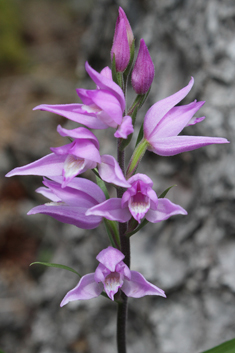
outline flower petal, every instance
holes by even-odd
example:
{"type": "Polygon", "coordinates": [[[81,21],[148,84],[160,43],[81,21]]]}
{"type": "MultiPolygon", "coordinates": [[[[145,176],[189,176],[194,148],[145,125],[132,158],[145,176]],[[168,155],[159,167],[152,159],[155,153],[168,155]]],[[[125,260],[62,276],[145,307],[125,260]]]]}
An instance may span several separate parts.
{"type": "Polygon", "coordinates": [[[59,125],[58,124],[57,129],[58,133],[62,136],[66,137],[70,137],[76,139],[85,139],[89,140],[93,142],[97,149],[99,149],[99,142],[96,136],[89,130],[83,127],[81,127],[74,129],[70,130],[63,128],[59,125]]]}
{"type": "Polygon", "coordinates": [[[89,169],[91,169],[95,168],[97,164],[96,162],[85,159],[85,160],[78,157],[74,157],[73,155],[68,155],[65,161],[63,170],[62,174],[64,179],[63,178],[63,182],[61,186],[63,188],[67,186],[74,177],[83,173],[89,169]]]}
{"type": "Polygon", "coordinates": [[[88,63],[89,62],[86,62],[85,67],[87,72],[93,81],[98,85],[100,89],[109,90],[107,91],[111,92],[119,101],[123,112],[125,109],[125,97],[123,92],[121,88],[112,80],[94,70],[88,63]]]}
{"type": "Polygon", "coordinates": [[[159,101],[152,106],[147,112],[144,119],[144,135],[147,141],[148,139],[153,135],[158,124],[168,111],[174,107],[177,104],[188,94],[192,87],[194,82],[195,81],[192,77],[188,85],[179,91],[172,95],[164,99],[159,101]]]}
{"type": "Polygon", "coordinates": [[[94,273],[90,273],[82,277],[79,282],[77,286],[68,292],[62,301],[60,305],[61,307],[67,304],[68,302],[78,300],[85,300],[97,297],[100,295],[103,289],[103,285],[102,283],[98,283],[94,281],[94,273]]]}
{"type": "Polygon", "coordinates": [[[102,179],[107,182],[115,184],[115,185],[120,186],[126,188],[130,187],[130,183],[126,181],[126,180],[118,163],[114,157],[110,155],[102,155],[101,158],[101,163],[98,165],[99,173],[102,179]]]}
{"type": "Polygon", "coordinates": [[[88,128],[97,129],[106,129],[107,125],[102,122],[98,119],[94,113],[90,114],[88,113],[84,110],[82,110],[82,104],[70,104],[52,105],[42,104],[32,109],[35,110],[42,110],[47,111],[63,116],[68,119],[84,125],[88,127],[88,128]]]}
{"type": "Polygon", "coordinates": [[[142,297],[146,295],[156,295],[164,297],[166,297],[166,296],[163,290],[152,284],[145,279],[143,275],[136,271],[131,271],[131,280],[129,280],[125,279],[122,288],[121,288],[124,293],[129,297],[138,298],[142,297]]]}
{"type": "MultiPolygon", "coordinates": [[[[91,181],[87,179],[78,177],[80,178],[74,178],[70,183],[69,187],[73,189],[72,193],[76,193],[76,190],[84,192],[91,197],[91,202],[95,204],[103,202],[106,198],[103,192],[98,185],[91,181]]],[[[50,179],[60,184],[64,183],[63,182],[63,178],[61,177],[51,177],[50,179]]],[[[62,191],[65,192],[64,188],[62,191]]],[[[76,195],[75,198],[76,200],[76,195]]]]}
{"type": "Polygon", "coordinates": [[[197,136],[186,136],[180,135],[182,136],[178,136],[163,138],[151,138],[151,147],[148,148],[155,153],[162,156],[172,156],[184,152],[193,150],[207,145],[214,144],[218,144],[229,143],[228,139],[222,138],[213,137],[197,136]]]}
{"type": "Polygon", "coordinates": [[[34,191],[38,192],[37,193],[41,194],[47,198],[54,202],[61,202],[61,199],[54,194],[51,190],[45,187],[40,187],[34,191]]]}
{"type": "Polygon", "coordinates": [[[104,217],[110,220],[117,221],[124,223],[128,221],[131,217],[131,215],[127,207],[123,209],[121,206],[121,199],[117,198],[111,198],[87,210],[86,215],[94,215],[104,217]]]}
{"type": "Polygon", "coordinates": [[[45,176],[47,177],[61,175],[64,163],[66,156],[59,156],[53,153],[48,155],[47,155],[42,158],[24,166],[15,168],[11,171],[6,174],[6,177],[10,177],[16,175],[32,175],[45,176]]]}
{"type": "Polygon", "coordinates": [[[63,181],[62,177],[60,183],[53,181],[45,179],[43,182],[44,185],[52,190],[57,197],[68,205],[75,207],[80,206],[78,207],[84,207],[87,209],[97,204],[97,202],[95,198],[94,198],[91,190],[94,189],[92,185],[94,183],[85,184],[88,186],[89,184],[90,188],[76,190],[73,186],[73,181],[77,179],[83,179],[81,178],[77,178],[72,180],[69,186],[62,188],[63,181]],[[78,204],[78,199],[79,201],[79,206],[78,204]]]}
{"type": "Polygon", "coordinates": [[[173,203],[168,199],[164,198],[165,199],[158,199],[158,205],[157,210],[153,210],[151,209],[147,212],[146,217],[146,218],[149,222],[156,223],[165,220],[174,215],[182,214],[183,215],[187,215],[187,211],[185,210],[180,206],[173,203]]]}
{"type": "Polygon", "coordinates": [[[134,132],[134,130],[131,117],[129,116],[124,116],[121,124],[113,135],[117,138],[121,138],[126,139],[128,135],[134,132]]]}
{"type": "Polygon", "coordinates": [[[103,219],[101,217],[93,216],[86,216],[85,213],[87,209],[86,207],[79,207],[69,206],[61,202],[56,203],[54,202],[43,205],[37,206],[30,210],[27,214],[29,215],[38,214],[38,213],[48,215],[63,223],[71,224],[83,229],[93,229],[97,227],[103,219]]]}
{"type": "Polygon", "coordinates": [[[195,124],[200,122],[204,120],[205,118],[205,116],[201,117],[198,118],[196,117],[191,118],[187,125],[185,126],[190,126],[195,125],[195,124]]]}
{"type": "Polygon", "coordinates": [[[119,100],[111,93],[107,91],[103,90],[94,90],[96,91],[91,91],[89,92],[89,96],[92,100],[99,108],[105,112],[114,120],[117,125],[120,125],[122,121],[122,114],[123,112],[121,108],[119,100]]]}
{"type": "Polygon", "coordinates": [[[151,145],[150,141],[156,137],[162,138],[167,137],[176,136],[181,132],[191,119],[194,115],[201,107],[201,106],[206,102],[203,101],[199,102],[193,102],[187,105],[185,105],[174,107],[162,118],[155,130],[151,135],[150,139],[148,140],[151,145]]]}
{"type": "Polygon", "coordinates": [[[125,258],[124,254],[119,250],[110,246],[108,248],[104,249],[97,255],[96,259],[107,268],[111,271],[114,272],[117,264],[125,258]]]}

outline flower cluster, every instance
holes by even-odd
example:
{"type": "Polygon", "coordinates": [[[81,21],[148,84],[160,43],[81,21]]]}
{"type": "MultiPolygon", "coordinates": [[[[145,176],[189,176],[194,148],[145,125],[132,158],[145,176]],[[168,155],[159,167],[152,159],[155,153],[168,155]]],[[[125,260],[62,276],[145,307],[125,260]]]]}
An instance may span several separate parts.
{"type": "Polygon", "coordinates": [[[33,208],[28,214],[42,213],[53,217],[61,222],[68,223],[84,229],[94,229],[104,220],[112,245],[103,250],[97,256],[99,264],[95,272],[82,277],[77,286],[67,293],[61,304],[61,307],[70,301],[88,299],[99,296],[103,290],[112,301],[123,293],[127,296],[137,298],[147,295],[159,295],[165,297],[164,291],[149,282],[139,273],[131,270],[123,260],[126,256],[123,252],[121,238],[128,238],[136,232],[148,222],[155,223],[163,221],[174,215],[186,215],[187,213],[183,208],[164,197],[158,197],[153,189],[153,182],[147,175],[135,172],[147,149],[161,156],[171,156],[207,145],[229,143],[225,138],[177,135],[187,126],[201,122],[205,117],[194,118],[194,115],[204,103],[195,101],[189,104],[180,106],[176,105],[189,93],[193,85],[193,77],[186,87],[172,95],[155,103],[147,112],[143,120],[136,145],[126,171],[120,157],[116,160],[112,155],[100,155],[98,139],[90,129],[115,129],[114,136],[117,140],[119,156],[123,154],[133,135],[137,113],[147,97],[154,78],[154,65],[145,42],[141,38],[138,54],[134,63],[135,42],[130,24],[123,10],[119,7],[119,15],[117,20],[111,53],[112,70],[107,66],[99,73],[86,62],[85,69],[97,87],[93,90],[78,88],[76,93],[83,103],[52,105],[42,104],[34,108],[58,114],[83,126],[70,130],[57,126],[58,134],[73,141],[62,146],[51,148],[51,153],[32,163],[12,170],[5,176],[24,175],[38,175],[44,177],[43,182],[44,186],[36,190],[51,201],[33,208]],[[137,95],[133,104],[128,109],[124,93],[130,75],[132,86],[137,95]],[[119,190],[116,198],[109,198],[105,183],[111,183],[119,190]],[[80,176],[89,169],[93,170],[97,177],[97,184],[80,176]],[[117,222],[126,224],[125,232],[118,233],[117,222]]]}

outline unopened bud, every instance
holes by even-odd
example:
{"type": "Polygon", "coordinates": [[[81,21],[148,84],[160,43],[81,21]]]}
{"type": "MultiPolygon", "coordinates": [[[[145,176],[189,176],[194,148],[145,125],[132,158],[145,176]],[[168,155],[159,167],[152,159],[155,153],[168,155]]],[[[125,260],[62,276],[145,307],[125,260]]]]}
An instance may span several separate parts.
{"type": "Polygon", "coordinates": [[[113,45],[111,51],[111,61],[113,61],[113,55],[115,55],[115,59],[116,71],[119,72],[123,72],[127,67],[130,60],[130,50],[132,46],[134,39],[133,33],[129,22],[125,14],[125,13],[121,7],[119,7],[119,14],[116,23],[115,31],[113,41],[113,45]]]}
{"type": "Polygon", "coordinates": [[[146,94],[150,88],[154,77],[154,65],[151,58],[147,47],[143,39],[141,39],[140,42],[140,46],[136,61],[132,72],[131,82],[134,89],[137,94],[142,95],[146,94]]]}

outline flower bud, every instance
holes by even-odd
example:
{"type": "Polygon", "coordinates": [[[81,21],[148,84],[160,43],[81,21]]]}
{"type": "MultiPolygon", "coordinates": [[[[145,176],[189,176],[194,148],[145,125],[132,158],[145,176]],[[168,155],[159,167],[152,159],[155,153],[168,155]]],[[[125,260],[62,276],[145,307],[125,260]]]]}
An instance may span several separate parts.
{"type": "Polygon", "coordinates": [[[123,72],[127,67],[130,60],[130,51],[134,38],[131,27],[123,9],[120,6],[119,11],[119,15],[117,19],[114,36],[113,41],[113,45],[111,51],[111,61],[113,61],[113,54],[115,55],[116,71],[119,72],[123,72]]]}
{"type": "MultiPolygon", "coordinates": [[[[128,20],[124,11],[120,6],[119,9],[119,14],[116,25],[116,28],[121,19],[124,19],[125,23],[126,30],[128,42],[130,49],[131,49],[132,44],[134,40],[134,38],[133,34],[132,29],[128,20]]],[[[115,30],[116,32],[116,29],[115,30]]]]}
{"type": "Polygon", "coordinates": [[[133,88],[137,94],[142,95],[146,94],[150,88],[154,77],[154,65],[151,58],[147,47],[143,39],[141,39],[140,42],[140,46],[138,54],[132,73],[132,77],[131,79],[133,88]]]}

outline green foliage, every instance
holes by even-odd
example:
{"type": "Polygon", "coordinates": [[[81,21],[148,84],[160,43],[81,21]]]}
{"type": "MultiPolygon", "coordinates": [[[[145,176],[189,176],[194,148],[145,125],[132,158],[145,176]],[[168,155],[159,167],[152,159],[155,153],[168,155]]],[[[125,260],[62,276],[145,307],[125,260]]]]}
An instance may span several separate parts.
{"type": "Polygon", "coordinates": [[[220,345],[206,351],[202,352],[203,353],[235,353],[235,339],[234,339],[227,341],[220,345]]]}
{"type": "Polygon", "coordinates": [[[1,72],[8,68],[11,69],[19,67],[26,62],[26,56],[23,42],[21,36],[22,30],[22,26],[19,14],[21,14],[17,5],[19,3],[15,0],[0,0],[0,49],[0,62],[1,72]]]}
{"type": "Polygon", "coordinates": [[[31,266],[36,264],[43,265],[49,267],[53,267],[67,270],[76,274],[80,277],[82,276],[78,273],[78,272],[71,268],[67,266],[60,264],[51,263],[41,262],[34,262],[29,265],[31,266]]]}

